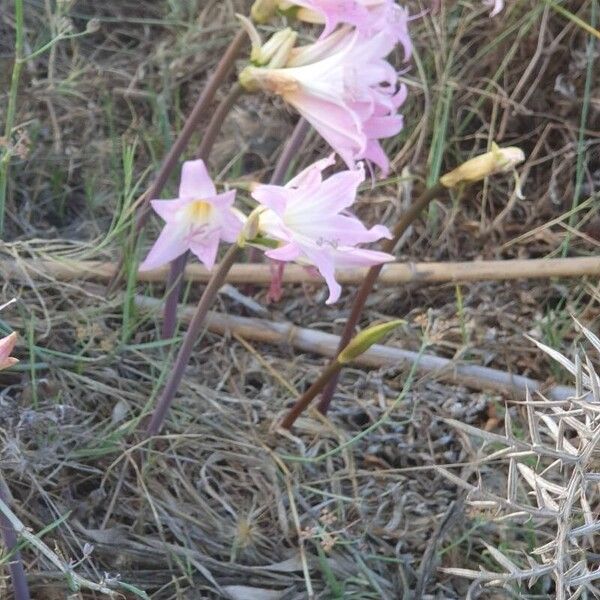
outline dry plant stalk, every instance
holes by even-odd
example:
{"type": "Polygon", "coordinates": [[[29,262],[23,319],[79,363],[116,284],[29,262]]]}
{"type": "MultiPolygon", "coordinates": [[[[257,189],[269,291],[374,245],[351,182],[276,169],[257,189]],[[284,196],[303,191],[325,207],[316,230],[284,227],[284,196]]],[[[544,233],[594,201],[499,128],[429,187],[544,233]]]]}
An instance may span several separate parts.
{"type": "MultiPolygon", "coordinates": [[[[527,390],[542,390],[553,400],[563,400],[574,394],[574,388],[563,386],[546,387],[543,383],[527,377],[504,372],[496,369],[468,364],[461,364],[449,359],[379,344],[375,345],[355,359],[354,364],[374,368],[410,366],[418,361],[418,370],[444,380],[480,390],[495,390],[502,393],[523,393],[527,390]]],[[[313,329],[298,327],[289,322],[279,322],[208,311],[205,322],[206,328],[214,333],[230,335],[235,334],[247,339],[272,344],[286,344],[303,351],[315,353],[330,357],[336,356],[340,337],[336,335],[313,329]]],[[[156,311],[161,306],[161,300],[137,295],[134,300],[138,307],[156,311]]],[[[191,306],[180,307],[180,318],[185,322],[189,322],[194,316],[195,308],[191,306]]]]}
{"type": "MultiPolygon", "coordinates": [[[[510,412],[506,410],[504,435],[484,431],[454,420],[450,421],[455,427],[495,448],[486,459],[505,457],[508,468],[505,498],[487,490],[481,474],[479,486],[471,485],[440,468],[443,474],[461,487],[470,490],[468,501],[474,508],[495,511],[501,519],[521,523],[529,521],[551,533],[551,541],[538,546],[525,557],[528,564],[519,565],[493,545],[484,541],[489,554],[501,567],[501,571],[475,570],[456,568],[443,569],[448,573],[473,579],[480,584],[508,587],[526,582],[530,588],[542,577],[551,577],[554,584],[554,596],[558,600],[573,600],[583,597],[600,597],[600,588],[596,586],[600,573],[593,565],[596,559],[587,555],[595,546],[594,537],[600,529],[596,508],[600,499],[598,458],[597,454],[600,442],[600,379],[589,356],[576,354],[574,362],[556,351],[536,341],[537,346],[568,370],[575,378],[575,390],[571,397],[558,401],[552,401],[541,394],[534,398],[528,391],[524,404],[526,413],[525,436],[517,436],[510,412]]],[[[600,355],[600,338],[576,321],[578,327],[600,355]]]]}
{"type": "MultiPolygon", "coordinates": [[[[600,256],[550,259],[517,259],[513,260],[421,263],[405,262],[389,263],[384,265],[377,280],[377,285],[390,287],[405,283],[434,283],[512,280],[519,279],[574,278],[589,276],[600,276],[600,256]]],[[[48,276],[60,281],[77,281],[86,279],[104,281],[116,275],[117,265],[112,262],[102,261],[58,259],[32,259],[6,260],[0,261],[0,271],[5,279],[19,279],[26,273],[32,277],[48,276]]],[[[269,265],[236,263],[227,275],[226,282],[233,284],[250,283],[254,285],[267,286],[271,283],[272,273],[269,265]]],[[[322,280],[300,265],[288,264],[282,276],[282,283],[293,284],[308,283],[322,284],[322,280]]],[[[361,283],[368,272],[368,268],[342,269],[335,274],[340,283],[348,285],[361,283]]],[[[210,273],[202,264],[194,263],[186,266],[184,273],[184,280],[205,283],[210,279],[210,273]]],[[[170,268],[166,266],[157,269],[138,273],[137,278],[139,282],[163,282],[170,268]]]]}

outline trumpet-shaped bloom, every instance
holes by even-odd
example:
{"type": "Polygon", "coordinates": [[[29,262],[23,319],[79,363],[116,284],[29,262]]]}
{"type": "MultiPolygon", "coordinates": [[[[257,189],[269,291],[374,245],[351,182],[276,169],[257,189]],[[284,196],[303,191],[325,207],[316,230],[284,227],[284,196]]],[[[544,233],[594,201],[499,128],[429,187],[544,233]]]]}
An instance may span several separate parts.
{"type": "Polygon", "coordinates": [[[393,260],[393,256],[382,252],[359,248],[358,244],[377,241],[382,238],[391,238],[391,234],[386,227],[379,225],[367,229],[358,218],[346,211],[354,202],[358,186],[364,179],[364,171],[361,164],[356,170],[337,172],[324,181],[321,172],[334,162],[333,156],[315,163],[303,171],[284,186],[258,185],[251,194],[264,208],[259,217],[259,230],[262,236],[278,242],[278,247],[266,251],[267,257],[284,262],[292,261],[316,268],[325,280],[329,288],[328,304],[335,302],[340,297],[341,287],[335,278],[335,269],[359,266],[371,266],[393,260]]]}
{"type": "Polygon", "coordinates": [[[352,169],[358,160],[367,159],[379,166],[385,176],[389,169],[389,161],[378,140],[396,135],[403,128],[403,118],[396,112],[406,97],[406,87],[397,85],[397,72],[385,59],[395,45],[395,41],[384,31],[367,38],[348,28],[341,28],[329,36],[310,45],[292,50],[284,68],[246,67],[239,76],[242,85],[252,91],[261,89],[280,96],[306,118],[352,169]]]}
{"type": "Polygon", "coordinates": [[[16,358],[10,356],[13,350],[17,340],[18,335],[15,331],[9,335],[1,339],[0,340],[0,371],[10,367],[19,362],[16,358]]]}
{"type": "Polygon", "coordinates": [[[178,198],[170,200],[151,200],[152,207],[165,222],[163,229],[144,261],[140,266],[140,270],[151,270],[170,262],[190,249],[209,270],[214,266],[220,240],[232,243],[236,241],[243,225],[242,219],[233,207],[235,196],[235,190],[218,194],[202,160],[186,161],[183,165],[178,198]]]}
{"type": "Polygon", "coordinates": [[[409,18],[407,10],[400,6],[393,0],[285,0],[279,4],[283,8],[295,5],[299,8],[295,14],[298,19],[315,23],[321,23],[325,25],[321,38],[326,37],[336,29],[339,25],[346,24],[356,27],[360,33],[368,36],[384,31],[392,37],[395,43],[399,43],[403,45],[406,56],[410,55],[412,47],[407,26],[409,18]]]}

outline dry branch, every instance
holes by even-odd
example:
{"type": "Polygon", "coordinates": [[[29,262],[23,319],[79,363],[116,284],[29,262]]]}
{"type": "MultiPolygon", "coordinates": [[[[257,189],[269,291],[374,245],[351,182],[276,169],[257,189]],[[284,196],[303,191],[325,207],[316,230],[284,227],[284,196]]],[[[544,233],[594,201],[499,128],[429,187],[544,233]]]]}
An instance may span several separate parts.
{"type": "MultiPolygon", "coordinates": [[[[575,257],[571,258],[433,263],[393,263],[384,265],[378,280],[379,286],[394,286],[401,283],[433,283],[525,279],[541,279],[557,277],[573,278],[587,276],[600,276],[600,257],[575,257]]],[[[20,279],[25,271],[32,278],[46,277],[62,281],[89,279],[105,281],[114,276],[118,265],[104,261],[89,261],[21,259],[0,261],[0,272],[3,278],[20,279]]],[[[229,273],[226,281],[233,284],[248,283],[259,285],[269,285],[271,278],[270,266],[265,264],[235,264],[229,273]]],[[[321,279],[299,265],[287,265],[283,277],[283,283],[322,283],[321,279]]],[[[368,272],[366,268],[339,270],[337,277],[341,284],[360,284],[368,272]]],[[[207,282],[211,274],[201,265],[193,264],[185,268],[185,277],[187,281],[207,282]]],[[[138,280],[142,282],[164,282],[168,272],[168,266],[151,271],[138,273],[138,280]]]]}
{"type": "MultiPolygon", "coordinates": [[[[474,365],[460,364],[452,360],[425,354],[419,357],[419,353],[383,345],[375,345],[355,360],[355,364],[378,368],[411,365],[418,361],[420,371],[434,375],[440,379],[480,390],[493,390],[504,393],[517,393],[521,395],[528,391],[543,391],[546,397],[553,400],[563,400],[575,395],[575,388],[563,386],[555,386],[547,388],[539,381],[490,368],[474,365]]],[[[235,334],[247,339],[273,344],[287,344],[304,351],[330,356],[336,356],[339,336],[319,331],[295,326],[291,323],[221,314],[210,310],[205,321],[207,327],[210,331],[220,334],[235,334]]],[[[137,295],[135,300],[138,307],[153,310],[160,310],[161,300],[137,295]]],[[[193,316],[196,309],[191,306],[181,306],[179,317],[187,323],[193,316]]]]}

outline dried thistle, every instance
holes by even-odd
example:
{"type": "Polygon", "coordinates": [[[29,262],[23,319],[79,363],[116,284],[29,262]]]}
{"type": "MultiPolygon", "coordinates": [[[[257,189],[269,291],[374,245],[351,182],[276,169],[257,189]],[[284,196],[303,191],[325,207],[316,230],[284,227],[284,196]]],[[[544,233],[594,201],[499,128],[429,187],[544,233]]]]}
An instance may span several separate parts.
{"type": "MultiPolygon", "coordinates": [[[[600,590],[595,585],[600,576],[600,570],[592,564],[595,547],[594,535],[600,530],[597,514],[600,476],[600,379],[588,354],[577,352],[573,360],[534,340],[537,346],[574,375],[576,395],[564,401],[550,401],[540,394],[536,398],[527,393],[523,406],[525,414],[522,433],[517,436],[517,428],[510,411],[506,411],[504,435],[483,431],[457,421],[451,421],[454,426],[484,441],[484,449],[494,444],[494,452],[488,452],[482,463],[501,458],[507,461],[506,494],[502,496],[487,489],[480,472],[478,486],[468,484],[443,469],[442,474],[469,491],[468,502],[476,510],[492,511],[497,520],[531,524],[549,534],[548,541],[529,550],[520,561],[517,552],[511,554],[511,559],[497,548],[484,541],[490,557],[502,568],[498,571],[453,568],[443,569],[448,573],[473,579],[483,585],[508,587],[525,582],[530,587],[542,578],[552,578],[554,590],[553,595],[557,600],[574,600],[581,597],[600,597],[600,590]]],[[[596,352],[600,355],[600,339],[575,319],[576,324],[596,352]]]]}

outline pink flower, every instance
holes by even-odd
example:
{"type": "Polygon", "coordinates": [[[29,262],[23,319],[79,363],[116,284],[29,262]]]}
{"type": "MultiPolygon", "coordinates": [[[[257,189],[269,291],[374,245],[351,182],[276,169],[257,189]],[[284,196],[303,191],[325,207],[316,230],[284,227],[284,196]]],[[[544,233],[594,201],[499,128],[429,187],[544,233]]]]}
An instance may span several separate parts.
{"type": "Polygon", "coordinates": [[[214,265],[220,240],[232,243],[236,241],[243,225],[242,219],[232,206],[235,198],[235,190],[218,194],[202,160],[196,160],[183,163],[178,199],[169,200],[152,200],[151,205],[165,222],[165,226],[144,261],[140,266],[140,270],[151,270],[170,262],[190,249],[209,270],[214,265]]]}
{"type": "Polygon", "coordinates": [[[340,296],[341,288],[335,278],[335,269],[359,266],[370,266],[394,260],[393,256],[382,252],[358,248],[357,244],[372,242],[384,238],[391,238],[391,234],[386,227],[379,224],[368,230],[359,219],[345,210],[353,204],[358,186],[364,179],[364,171],[361,164],[358,169],[335,173],[326,180],[322,180],[322,171],[334,162],[333,155],[311,165],[284,186],[258,185],[251,194],[264,208],[259,217],[259,231],[263,237],[279,242],[279,247],[266,251],[267,257],[284,262],[293,261],[316,268],[325,280],[329,288],[328,304],[335,302],[340,296]]]}
{"type": "Polygon", "coordinates": [[[16,358],[10,356],[13,350],[17,340],[18,335],[15,331],[9,335],[1,339],[0,340],[0,371],[10,367],[19,362],[16,358]]]}
{"type": "Polygon", "coordinates": [[[403,45],[406,56],[410,56],[412,47],[408,31],[408,11],[396,4],[395,0],[291,0],[283,2],[283,6],[294,5],[300,7],[296,14],[297,19],[315,23],[324,23],[324,28],[321,37],[326,37],[335,30],[338,25],[345,24],[354,26],[363,34],[367,36],[383,31],[387,32],[394,39],[394,43],[399,43],[403,45]]]}
{"type": "Polygon", "coordinates": [[[403,118],[396,112],[406,97],[406,87],[397,85],[397,72],[385,59],[395,45],[395,41],[384,31],[367,38],[348,28],[341,28],[329,36],[310,45],[292,50],[284,68],[275,68],[247,66],[240,75],[240,83],[252,92],[260,89],[280,96],[306,118],[352,169],[361,158],[377,163],[385,176],[389,169],[389,161],[378,140],[396,135],[403,128],[403,118]]]}

